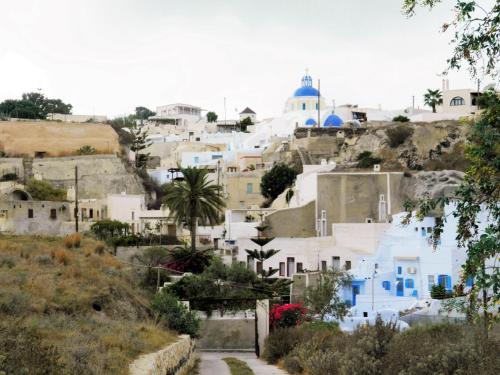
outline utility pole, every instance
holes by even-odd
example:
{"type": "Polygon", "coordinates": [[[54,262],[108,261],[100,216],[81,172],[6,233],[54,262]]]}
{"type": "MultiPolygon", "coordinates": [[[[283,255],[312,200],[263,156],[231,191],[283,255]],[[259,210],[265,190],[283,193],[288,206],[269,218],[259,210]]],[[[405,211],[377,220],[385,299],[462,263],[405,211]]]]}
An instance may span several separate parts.
{"type": "Polygon", "coordinates": [[[75,222],[75,232],[78,233],[79,229],[78,224],[79,226],[79,218],[78,195],[78,168],[76,164],[75,167],[75,208],[74,212],[75,222]]]}
{"type": "Polygon", "coordinates": [[[478,78],[477,85],[477,99],[476,97],[477,111],[479,112],[480,107],[479,106],[480,87],[480,81],[478,78]]]}
{"type": "Polygon", "coordinates": [[[317,106],[317,113],[318,117],[317,126],[319,129],[320,125],[320,79],[318,79],[318,96],[317,101],[318,99],[317,106]]]}

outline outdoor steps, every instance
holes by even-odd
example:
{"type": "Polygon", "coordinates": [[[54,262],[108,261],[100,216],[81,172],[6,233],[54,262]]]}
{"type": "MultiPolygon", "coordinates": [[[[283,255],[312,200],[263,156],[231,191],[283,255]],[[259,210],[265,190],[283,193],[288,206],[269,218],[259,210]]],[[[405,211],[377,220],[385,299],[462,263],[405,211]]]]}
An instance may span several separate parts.
{"type": "Polygon", "coordinates": [[[306,151],[304,147],[298,147],[298,149],[297,150],[302,163],[302,165],[308,165],[312,164],[310,156],[307,150],[306,151]]]}

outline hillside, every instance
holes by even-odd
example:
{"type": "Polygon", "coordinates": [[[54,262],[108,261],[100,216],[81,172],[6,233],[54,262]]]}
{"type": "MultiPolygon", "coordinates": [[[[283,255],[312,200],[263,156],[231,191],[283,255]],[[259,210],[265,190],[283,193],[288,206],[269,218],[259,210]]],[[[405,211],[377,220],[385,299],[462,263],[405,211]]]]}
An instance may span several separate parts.
{"type": "Polygon", "coordinates": [[[0,373],[15,374],[127,374],[130,362],[140,354],[154,351],[173,340],[175,335],[153,325],[149,309],[149,296],[136,285],[137,278],[111,255],[102,253],[102,245],[92,240],[83,240],[81,248],[74,250],[65,249],[61,238],[13,237],[0,235],[0,373]]]}

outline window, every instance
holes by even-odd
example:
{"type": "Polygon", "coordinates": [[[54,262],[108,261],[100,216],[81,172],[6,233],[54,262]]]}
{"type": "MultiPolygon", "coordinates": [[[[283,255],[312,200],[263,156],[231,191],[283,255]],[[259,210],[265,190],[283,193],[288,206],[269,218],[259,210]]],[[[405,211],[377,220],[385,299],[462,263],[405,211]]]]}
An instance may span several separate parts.
{"type": "Polygon", "coordinates": [[[297,264],[297,273],[302,273],[303,271],[303,263],[299,262],[297,264]]]}
{"type": "Polygon", "coordinates": [[[293,257],[287,257],[287,275],[288,277],[292,277],[294,273],[294,269],[295,261],[293,257]]]}
{"type": "Polygon", "coordinates": [[[399,274],[399,276],[402,272],[402,268],[403,267],[399,266],[397,268],[397,274],[399,274]]]}
{"type": "Polygon", "coordinates": [[[345,262],[345,270],[350,270],[351,268],[351,261],[347,260],[345,262]]]}
{"type": "Polygon", "coordinates": [[[428,234],[432,233],[432,227],[427,227],[426,230],[428,234]]]}
{"type": "Polygon", "coordinates": [[[247,183],[246,187],[246,191],[248,195],[249,194],[253,193],[253,183],[247,183]]]}
{"type": "Polygon", "coordinates": [[[28,209],[28,218],[33,218],[34,216],[33,209],[28,209]]]}
{"type": "Polygon", "coordinates": [[[414,280],[412,279],[405,279],[405,287],[408,288],[414,288],[414,280]]]}
{"type": "Polygon", "coordinates": [[[316,103],[315,108],[317,111],[318,109],[318,103],[316,103]]]}
{"type": "Polygon", "coordinates": [[[302,103],[302,110],[306,110],[306,103],[302,103]]]}
{"type": "Polygon", "coordinates": [[[339,270],[340,268],[340,257],[336,256],[333,256],[332,259],[332,268],[336,270],[339,270]]]}
{"type": "Polygon", "coordinates": [[[221,154],[217,155],[212,155],[212,160],[216,160],[224,158],[223,157],[223,155],[219,155],[221,154]]]}
{"type": "Polygon", "coordinates": [[[465,105],[465,101],[462,97],[456,96],[458,97],[454,97],[450,102],[450,106],[458,106],[465,105]]]}
{"type": "Polygon", "coordinates": [[[196,156],[192,158],[194,159],[193,160],[194,164],[199,164],[199,158],[200,157],[196,156]]]}
{"type": "Polygon", "coordinates": [[[435,279],[434,275],[428,275],[428,290],[431,291],[432,287],[435,283],[435,279]]]}
{"type": "Polygon", "coordinates": [[[254,268],[254,258],[253,258],[248,255],[247,256],[247,268],[253,270],[254,268]]]}
{"type": "Polygon", "coordinates": [[[390,281],[383,281],[382,283],[382,287],[386,290],[390,291],[390,281]]]}
{"type": "Polygon", "coordinates": [[[285,262],[280,262],[279,265],[279,276],[285,276],[285,262]]]}
{"type": "Polygon", "coordinates": [[[132,223],[131,226],[131,232],[134,233],[135,233],[135,223],[132,223]]]}
{"type": "Polygon", "coordinates": [[[259,261],[256,264],[256,273],[258,274],[262,274],[263,270],[263,262],[259,261]]]}
{"type": "Polygon", "coordinates": [[[50,219],[57,219],[57,213],[56,209],[50,209],[50,219]]]}
{"type": "Polygon", "coordinates": [[[321,270],[323,271],[327,271],[327,262],[325,261],[321,261],[321,270]]]}
{"type": "Polygon", "coordinates": [[[86,208],[82,208],[81,212],[82,214],[81,213],[82,219],[83,219],[87,217],[87,210],[86,208]]]}
{"type": "Polygon", "coordinates": [[[94,215],[93,214],[93,210],[91,207],[89,210],[89,218],[91,218],[92,219],[94,215]]]}
{"type": "Polygon", "coordinates": [[[131,214],[131,220],[135,220],[135,212],[132,211],[131,214]]]}

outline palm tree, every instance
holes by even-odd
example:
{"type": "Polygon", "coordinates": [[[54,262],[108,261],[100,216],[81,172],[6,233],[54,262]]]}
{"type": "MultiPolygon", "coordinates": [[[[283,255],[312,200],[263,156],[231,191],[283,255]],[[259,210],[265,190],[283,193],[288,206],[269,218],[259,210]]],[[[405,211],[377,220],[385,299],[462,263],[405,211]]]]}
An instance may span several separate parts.
{"type": "Polygon", "coordinates": [[[442,99],[442,94],[439,89],[436,90],[428,89],[424,96],[424,104],[428,106],[432,107],[433,114],[434,113],[436,113],[436,106],[440,104],[442,104],[443,100],[442,99]]]}
{"type": "Polygon", "coordinates": [[[220,195],[221,187],[207,180],[208,171],[204,169],[200,169],[188,167],[180,170],[183,176],[182,181],[173,181],[167,188],[163,201],[167,206],[178,224],[182,224],[184,222],[188,225],[191,237],[191,251],[196,252],[196,229],[198,221],[212,225],[216,225],[220,223],[220,213],[225,204],[220,195]]]}

